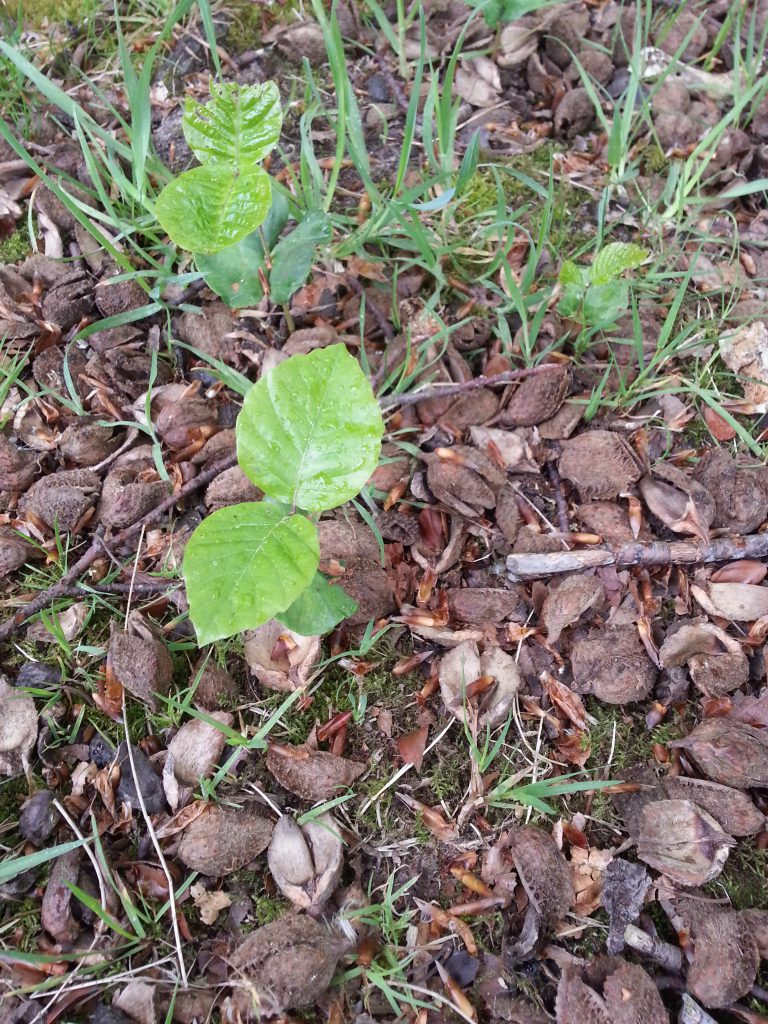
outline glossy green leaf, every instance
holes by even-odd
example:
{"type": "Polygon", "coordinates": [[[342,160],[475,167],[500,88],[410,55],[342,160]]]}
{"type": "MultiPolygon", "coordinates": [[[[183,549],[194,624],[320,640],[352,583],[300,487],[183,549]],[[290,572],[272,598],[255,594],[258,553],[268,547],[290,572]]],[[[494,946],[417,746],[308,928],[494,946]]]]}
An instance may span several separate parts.
{"type": "Polygon", "coordinates": [[[271,202],[271,185],[269,177],[264,170],[256,166],[244,173],[238,174],[232,167],[216,164],[208,164],[186,171],[166,186],[158,198],[155,210],[158,221],[174,243],[193,252],[205,254],[217,252],[241,240],[255,230],[266,218],[271,202]]]}
{"type": "Polygon", "coordinates": [[[316,528],[310,520],[265,502],[249,502],[226,507],[207,517],[195,530],[186,547],[182,569],[190,607],[190,616],[201,645],[257,627],[287,609],[311,582],[319,562],[319,542],[316,528]]]}
{"type": "Polygon", "coordinates": [[[277,615],[278,620],[295,632],[305,636],[323,635],[331,630],[340,622],[354,613],[358,606],[340,586],[329,583],[325,576],[317,572],[310,585],[289,608],[277,615]]]}
{"type": "Polygon", "coordinates": [[[239,309],[254,306],[264,297],[259,269],[267,276],[261,237],[262,231],[270,248],[275,245],[288,219],[288,202],[280,192],[274,190],[272,206],[261,228],[247,236],[239,242],[215,253],[195,255],[195,261],[208,286],[232,308],[239,309]]]}
{"type": "Polygon", "coordinates": [[[287,359],[259,380],[246,395],[236,426],[238,460],[243,470],[266,494],[289,505],[314,512],[335,508],[356,495],[377,466],[384,426],[379,406],[359,365],[343,345],[339,344],[287,359]]]}
{"type": "Polygon", "coordinates": [[[272,268],[270,274],[270,296],[273,302],[280,304],[286,303],[297,289],[304,283],[314,262],[317,246],[331,239],[332,232],[330,220],[323,211],[312,211],[306,215],[294,230],[277,244],[271,255],[272,268]]]}
{"type": "Polygon", "coordinates": [[[242,171],[249,170],[269,153],[278,141],[282,124],[279,92],[275,82],[247,85],[228,82],[219,84],[211,83],[211,99],[202,105],[191,97],[187,97],[182,124],[185,137],[190,147],[201,163],[223,163],[242,171]]]}
{"type": "Polygon", "coordinates": [[[589,279],[591,284],[602,285],[607,284],[615,279],[626,270],[633,269],[643,263],[649,254],[648,250],[632,243],[612,242],[600,250],[589,270],[589,279]]]}

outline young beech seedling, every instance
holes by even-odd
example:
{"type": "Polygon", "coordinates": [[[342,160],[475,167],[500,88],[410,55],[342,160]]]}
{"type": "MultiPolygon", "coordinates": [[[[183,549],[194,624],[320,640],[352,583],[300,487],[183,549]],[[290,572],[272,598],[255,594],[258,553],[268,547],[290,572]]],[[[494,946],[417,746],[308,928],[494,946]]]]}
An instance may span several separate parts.
{"type": "Polygon", "coordinates": [[[182,173],[163,189],[154,208],[159,222],[175,244],[192,252],[206,283],[234,309],[257,304],[263,296],[266,279],[273,302],[285,303],[306,278],[312,266],[317,246],[331,239],[331,223],[324,210],[304,210],[297,227],[278,242],[290,215],[299,216],[260,165],[279,140],[282,121],[279,92],[274,82],[243,86],[233,83],[211,84],[211,99],[203,105],[188,97],[182,120],[183,134],[200,165],[182,173]]]}
{"type": "Polygon", "coordinates": [[[570,260],[563,261],[559,275],[559,282],[563,287],[563,294],[557,309],[563,315],[579,322],[586,328],[604,326],[614,321],[627,310],[629,302],[629,283],[620,276],[626,271],[640,266],[649,256],[649,251],[632,243],[614,242],[605,246],[598,252],[590,266],[580,267],[570,260]]]}
{"type": "Polygon", "coordinates": [[[344,591],[317,572],[320,555],[317,527],[312,517],[343,504],[359,492],[378,464],[384,427],[379,405],[360,366],[343,345],[339,344],[287,359],[261,378],[248,392],[236,424],[237,460],[245,473],[264,493],[263,500],[226,507],[207,517],[194,532],[187,545],[182,568],[191,614],[200,645],[257,627],[273,617],[304,636],[325,633],[357,607],[344,591]]]}

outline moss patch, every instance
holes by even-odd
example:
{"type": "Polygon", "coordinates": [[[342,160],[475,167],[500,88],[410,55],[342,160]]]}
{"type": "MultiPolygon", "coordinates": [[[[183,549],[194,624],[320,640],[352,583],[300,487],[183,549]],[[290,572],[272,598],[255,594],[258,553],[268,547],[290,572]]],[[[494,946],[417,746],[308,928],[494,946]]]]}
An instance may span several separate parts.
{"type": "Polygon", "coordinates": [[[16,263],[27,257],[32,252],[28,234],[26,230],[19,228],[12,233],[9,237],[0,242],[0,264],[7,264],[16,263]]]}

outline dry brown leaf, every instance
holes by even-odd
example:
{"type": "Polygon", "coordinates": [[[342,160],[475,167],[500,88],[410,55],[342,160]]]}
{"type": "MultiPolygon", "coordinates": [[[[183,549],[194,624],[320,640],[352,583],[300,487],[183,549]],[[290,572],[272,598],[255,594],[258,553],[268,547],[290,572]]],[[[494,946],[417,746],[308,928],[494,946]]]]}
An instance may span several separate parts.
{"type": "Polygon", "coordinates": [[[420,772],[429,731],[428,726],[423,726],[404,736],[398,738],[397,743],[398,751],[404,763],[413,765],[420,772]]]}
{"type": "Polygon", "coordinates": [[[734,427],[709,406],[705,404],[702,414],[707,427],[712,436],[718,441],[731,441],[736,435],[736,431],[734,427]]]}
{"type": "Polygon", "coordinates": [[[431,808],[405,793],[398,792],[398,798],[411,810],[420,815],[425,826],[439,841],[447,843],[454,843],[458,841],[459,831],[455,823],[447,820],[439,808],[431,808]]]}
{"type": "Polygon", "coordinates": [[[158,1009],[155,1002],[158,990],[157,986],[140,981],[130,981],[130,982],[113,997],[111,1005],[123,1011],[137,1024],[158,1024],[158,1009]]]}
{"type": "Polygon", "coordinates": [[[604,873],[608,865],[613,860],[613,851],[594,848],[586,849],[572,846],[570,859],[571,875],[574,891],[574,911],[582,916],[590,916],[601,904],[601,897],[604,873]]]}
{"type": "Polygon", "coordinates": [[[715,515],[715,501],[704,486],[672,465],[662,463],[654,467],[653,473],[647,475],[640,480],[638,487],[650,511],[665,525],[675,532],[697,536],[706,543],[709,539],[709,527],[715,515]]]}
{"type": "Polygon", "coordinates": [[[324,751],[314,750],[305,746],[292,746],[273,743],[269,749],[265,765],[281,786],[301,799],[312,802],[331,799],[350,787],[365,770],[365,765],[324,751]]]}
{"type": "Polygon", "coordinates": [[[335,891],[341,876],[343,865],[343,843],[338,824],[328,812],[309,821],[301,827],[288,815],[283,814],[276,824],[268,850],[268,865],[279,890],[297,907],[315,914],[328,901],[335,891]]]}
{"type": "Polygon", "coordinates": [[[459,96],[472,105],[478,107],[488,107],[493,106],[498,102],[501,95],[501,82],[498,68],[494,62],[484,56],[461,60],[455,74],[454,87],[459,96]]]}

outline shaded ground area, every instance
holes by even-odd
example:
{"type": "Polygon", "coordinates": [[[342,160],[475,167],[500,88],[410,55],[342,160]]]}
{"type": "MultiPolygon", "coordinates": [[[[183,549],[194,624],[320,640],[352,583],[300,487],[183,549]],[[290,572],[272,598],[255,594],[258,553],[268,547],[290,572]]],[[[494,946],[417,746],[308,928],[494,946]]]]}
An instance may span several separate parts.
{"type": "Polygon", "coordinates": [[[768,24],[766,5],[571,3],[521,13],[503,5],[338,3],[337,7],[135,0],[115,4],[2,6],[0,184],[0,645],[0,963],[5,1021],[184,1022],[262,1020],[648,1023],[768,1020],[763,958],[768,946],[766,861],[768,556],[766,241],[768,83],[762,67],[768,24]],[[263,497],[236,462],[235,423],[247,388],[286,359],[341,342],[360,360],[387,422],[380,464],[357,500],[319,518],[321,569],[354,599],[358,610],[326,637],[304,637],[276,622],[199,649],[180,572],[188,537],[212,511],[263,497]],[[207,99],[212,75],[246,84],[275,80],[285,109],[281,142],[266,161],[278,214],[214,279],[206,262],[173,246],[153,215],[159,189],[194,161],[181,128],[184,97],[207,99]],[[280,303],[268,252],[295,225],[324,214],[328,234],[280,303]]]}

